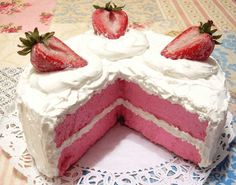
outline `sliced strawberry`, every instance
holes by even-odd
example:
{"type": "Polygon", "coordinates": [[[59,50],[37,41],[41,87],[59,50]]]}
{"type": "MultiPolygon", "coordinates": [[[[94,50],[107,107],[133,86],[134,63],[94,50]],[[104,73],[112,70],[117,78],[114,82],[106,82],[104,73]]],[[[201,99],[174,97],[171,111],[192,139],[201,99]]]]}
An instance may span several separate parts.
{"type": "Polygon", "coordinates": [[[125,34],[128,24],[128,17],[126,13],[121,9],[125,6],[118,7],[113,3],[109,2],[104,6],[106,7],[102,7],[95,5],[94,4],[94,8],[97,9],[93,12],[92,19],[93,27],[96,34],[100,35],[104,35],[106,37],[110,39],[117,39],[121,36],[125,34]]]}
{"type": "Polygon", "coordinates": [[[82,67],[86,65],[88,63],[60,40],[54,36],[52,35],[55,33],[48,33],[43,35],[39,35],[37,28],[32,32],[27,32],[26,35],[26,39],[22,38],[20,38],[20,39],[23,44],[23,46],[18,46],[24,48],[23,50],[18,52],[21,55],[25,55],[29,53],[31,53],[31,62],[35,69],[39,72],[48,72],[62,70],[66,68],[75,68],[82,67]]]}
{"type": "Polygon", "coordinates": [[[211,21],[206,22],[208,23],[203,24],[201,23],[200,27],[196,26],[193,26],[184,31],[173,40],[161,51],[161,55],[165,56],[167,58],[175,59],[179,59],[183,58],[191,60],[204,61],[210,56],[214,48],[215,44],[219,44],[220,43],[215,40],[221,37],[221,35],[213,36],[213,33],[217,31],[216,29],[212,30],[211,31],[211,26],[213,26],[213,22],[211,21]]]}
{"type": "Polygon", "coordinates": [[[76,68],[86,66],[87,62],[79,56],[77,54],[61,41],[57,38],[53,36],[48,40],[48,44],[46,48],[43,43],[39,43],[34,46],[31,53],[31,62],[37,71],[41,72],[45,72],[62,70],[66,68],[76,68]]]}

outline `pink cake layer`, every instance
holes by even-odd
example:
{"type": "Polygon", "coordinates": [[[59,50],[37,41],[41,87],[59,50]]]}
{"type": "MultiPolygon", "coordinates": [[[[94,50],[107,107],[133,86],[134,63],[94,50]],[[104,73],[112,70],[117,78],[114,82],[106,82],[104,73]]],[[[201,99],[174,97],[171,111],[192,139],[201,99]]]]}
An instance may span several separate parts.
{"type": "Polygon", "coordinates": [[[76,140],[69,146],[64,149],[63,150],[59,159],[58,167],[59,173],[59,175],[63,175],[66,170],[73,164],[80,159],[85,152],[99,139],[114,125],[116,124],[117,116],[118,118],[120,111],[121,113],[121,106],[118,106],[115,108],[109,113],[101,119],[97,121],[97,122],[92,129],[88,132],[82,135],[82,137],[81,137],[76,140]]]}
{"type": "Polygon", "coordinates": [[[111,104],[118,98],[122,98],[128,101],[137,107],[139,107],[148,112],[152,114],[158,119],[160,119],[179,128],[179,129],[188,133],[194,137],[199,139],[203,141],[206,135],[207,121],[202,122],[198,119],[198,115],[194,113],[190,113],[180,105],[172,103],[159,97],[160,96],[151,95],[146,92],[141,88],[137,84],[123,80],[117,80],[116,82],[110,85],[99,93],[95,94],[88,102],[83,105],[77,110],[75,114],[71,114],[66,117],[64,121],[58,125],[55,129],[56,134],[54,140],[57,147],[60,147],[64,140],[68,139],[72,135],[77,132],[93,119],[93,117],[100,113],[103,109],[107,107],[111,104]]]}
{"type": "Polygon", "coordinates": [[[198,114],[189,112],[185,108],[178,104],[174,104],[155,95],[151,95],[146,92],[136,84],[134,83],[125,81],[122,88],[123,90],[123,98],[128,101],[135,106],[140,108],[147,112],[151,113],[152,114],[158,119],[163,120],[168,123],[178,128],[182,131],[189,133],[192,136],[196,138],[204,141],[206,134],[206,130],[208,125],[208,121],[200,121],[198,117],[198,114]]]}
{"type": "Polygon", "coordinates": [[[181,139],[174,136],[160,127],[156,125],[152,122],[144,119],[138,115],[135,114],[129,110],[125,108],[123,110],[122,108],[123,114],[125,118],[125,125],[137,131],[147,138],[151,141],[155,143],[165,147],[165,148],[183,158],[191,161],[195,163],[196,164],[200,163],[201,159],[199,152],[196,147],[191,144],[186,142],[181,139]]]}
{"type": "Polygon", "coordinates": [[[82,128],[88,123],[98,114],[111,104],[118,98],[121,96],[122,92],[120,88],[119,81],[116,81],[116,82],[110,85],[99,93],[98,93],[91,97],[92,98],[85,103],[87,104],[85,104],[78,108],[78,109],[75,114],[69,114],[62,123],[61,123],[55,128],[55,132],[56,132],[54,141],[55,141],[57,147],[60,147],[64,140],[68,139],[71,136],[82,128]]]}
{"type": "Polygon", "coordinates": [[[185,159],[190,160],[196,163],[200,163],[200,156],[198,150],[192,145],[172,135],[164,130],[153,123],[144,119],[127,109],[123,106],[118,106],[96,123],[94,127],[89,131],[83,135],[74,142],[69,146],[63,150],[59,159],[58,168],[60,176],[74,163],[80,159],[83,154],[99,139],[117,122],[117,118],[119,117],[121,112],[125,117],[125,124],[129,127],[134,129],[141,133],[153,142],[161,145],[180,156],[181,156],[185,159]]]}

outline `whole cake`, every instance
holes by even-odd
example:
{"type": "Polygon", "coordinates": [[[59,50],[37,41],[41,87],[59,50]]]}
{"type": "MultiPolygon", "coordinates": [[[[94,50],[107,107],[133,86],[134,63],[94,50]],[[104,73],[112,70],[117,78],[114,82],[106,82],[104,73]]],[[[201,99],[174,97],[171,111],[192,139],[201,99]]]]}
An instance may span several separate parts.
{"type": "MultiPolygon", "coordinates": [[[[67,46],[50,33],[40,36],[36,28],[33,32],[26,33],[26,37],[35,45],[27,44],[26,39],[20,38],[26,46],[19,54],[26,54],[31,52],[31,64],[26,67],[19,82],[17,90],[17,105],[29,152],[33,157],[39,171],[50,177],[61,175],[74,163],[80,159],[92,145],[117,123],[121,123],[137,131],[151,141],[160,145],[185,159],[189,160],[202,167],[206,167],[211,164],[216,153],[217,141],[225,124],[229,97],[225,84],[225,77],[217,62],[209,56],[214,48],[208,46],[206,37],[209,37],[213,47],[216,42],[212,38],[212,34],[195,34],[196,27],[191,27],[171,42],[172,38],[146,30],[127,29],[127,16],[121,8],[108,2],[105,8],[98,7],[94,13],[93,20],[94,31],[89,31],[66,41],[67,46]],[[117,21],[121,26],[115,31],[103,25],[104,14],[117,21]],[[199,48],[204,39],[204,47],[199,48]],[[189,52],[189,48],[196,52],[189,52]],[[108,13],[113,13],[113,18],[108,13]]],[[[210,21],[202,27],[212,26],[212,22],[210,21]]]]}

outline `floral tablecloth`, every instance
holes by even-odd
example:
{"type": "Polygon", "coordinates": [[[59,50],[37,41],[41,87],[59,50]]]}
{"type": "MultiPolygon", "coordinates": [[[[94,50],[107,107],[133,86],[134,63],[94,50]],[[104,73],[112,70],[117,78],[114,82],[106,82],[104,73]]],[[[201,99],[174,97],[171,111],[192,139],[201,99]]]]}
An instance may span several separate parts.
{"type": "MultiPolygon", "coordinates": [[[[220,61],[220,64],[227,77],[227,83],[232,97],[230,105],[230,111],[236,116],[236,4],[235,0],[211,0],[207,1],[203,0],[144,0],[132,0],[128,1],[120,0],[114,0],[120,4],[126,4],[126,10],[129,16],[129,23],[141,23],[146,25],[157,32],[174,36],[184,29],[188,26],[194,24],[198,24],[212,18],[219,31],[224,34],[221,40],[222,45],[216,47],[212,56],[220,61]]],[[[91,5],[97,3],[103,4],[106,1],[98,0],[43,0],[39,1],[33,0],[4,0],[0,2],[0,67],[22,67],[29,61],[26,56],[24,60],[16,55],[18,39],[22,35],[24,31],[29,30],[37,26],[42,31],[56,31],[56,35],[62,39],[66,39],[83,32],[91,28],[91,13],[93,9],[91,5]]],[[[210,175],[206,184],[236,184],[236,139],[231,143],[230,152],[230,156],[225,159],[210,175]]],[[[0,184],[7,185],[26,184],[26,179],[14,169],[9,162],[9,158],[5,152],[0,149],[0,184]]],[[[13,98],[8,96],[1,91],[2,88],[0,87],[0,101],[13,98]]],[[[0,110],[0,116],[3,116],[3,105],[0,110]]],[[[236,122],[235,116],[233,121],[236,122]]]]}

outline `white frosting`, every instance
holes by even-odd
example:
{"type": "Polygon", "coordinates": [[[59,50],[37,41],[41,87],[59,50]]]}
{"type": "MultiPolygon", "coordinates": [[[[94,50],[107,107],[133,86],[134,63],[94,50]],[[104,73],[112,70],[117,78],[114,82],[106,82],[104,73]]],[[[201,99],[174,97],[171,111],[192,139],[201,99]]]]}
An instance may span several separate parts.
{"type": "Polygon", "coordinates": [[[170,37],[160,38],[163,36],[158,35],[158,37],[153,39],[153,33],[146,34],[149,38],[150,45],[156,45],[155,49],[154,47],[153,47],[145,53],[145,61],[147,65],[148,66],[153,69],[156,70],[160,71],[163,75],[168,76],[173,78],[190,80],[208,78],[215,74],[217,74],[219,67],[215,60],[211,58],[210,58],[206,61],[202,62],[194,61],[190,61],[186,59],[182,59],[174,60],[165,57],[161,55],[160,54],[164,46],[168,44],[172,38],[170,37]]]}
{"type": "Polygon", "coordinates": [[[53,117],[63,113],[63,111],[66,111],[66,107],[70,107],[76,104],[78,100],[81,101],[88,98],[85,92],[87,91],[92,93],[95,88],[96,90],[103,80],[104,74],[103,69],[97,57],[91,55],[83,57],[90,61],[86,67],[69,70],[62,71],[58,72],[44,73],[37,73],[31,65],[26,68],[21,81],[24,85],[18,85],[18,91],[21,92],[20,96],[28,106],[34,110],[42,115],[53,117]],[[79,89],[83,89],[83,93],[80,93],[79,89]]]}
{"type": "Polygon", "coordinates": [[[111,61],[116,61],[118,60],[140,55],[144,53],[149,46],[149,44],[145,34],[136,30],[129,30],[127,33],[118,39],[109,39],[102,36],[95,36],[93,32],[92,31],[88,32],[87,32],[85,40],[86,40],[87,47],[94,53],[98,55],[99,57],[107,59],[111,61]]]}
{"type": "Polygon", "coordinates": [[[191,80],[210,77],[214,74],[217,74],[219,67],[215,60],[212,58],[208,58],[208,60],[204,62],[200,63],[201,62],[190,62],[187,60],[177,60],[179,61],[169,59],[162,56],[158,55],[159,51],[157,53],[149,51],[147,55],[145,55],[145,61],[147,65],[148,66],[154,70],[158,70],[159,71],[166,76],[173,77],[171,78],[186,79],[191,79],[191,80]]]}
{"type": "MultiPolygon", "coordinates": [[[[201,151],[202,157],[201,166],[206,166],[211,162],[212,154],[210,151],[214,149],[216,142],[225,119],[229,99],[229,95],[225,87],[225,78],[222,71],[216,62],[212,59],[205,63],[183,60],[173,60],[167,59],[160,55],[160,51],[172,38],[164,36],[150,31],[138,31],[130,30],[125,36],[115,40],[109,40],[105,38],[96,36],[89,32],[71,39],[67,43],[72,49],[88,61],[88,65],[82,68],[75,69],[44,74],[40,74],[34,71],[31,65],[27,67],[22,76],[17,89],[17,101],[25,131],[29,149],[38,163],[43,161],[37,154],[44,156],[44,163],[48,162],[47,168],[53,170],[46,175],[55,174],[57,158],[51,154],[55,153],[56,147],[53,141],[54,135],[54,129],[62,120],[67,113],[71,113],[88,100],[93,94],[98,92],[105,88],[119,78],[134,82],[150,94],[157,95],[170,101],[181,105],[189,111],[198,114],[201,120],[209,120],[209,125],[207,129],[206,146],[204,144],[202,149],[193,143],[201,151]],[[42,141],[39,143],[31,143],[31,136],[42,141]],[[38,147],[38,151],[32,152],[38,147]],[[38,129],[30,129],[34,127],[38,129]]],[[[44,173],[46,169],[40,169],[44,173]]]]}

